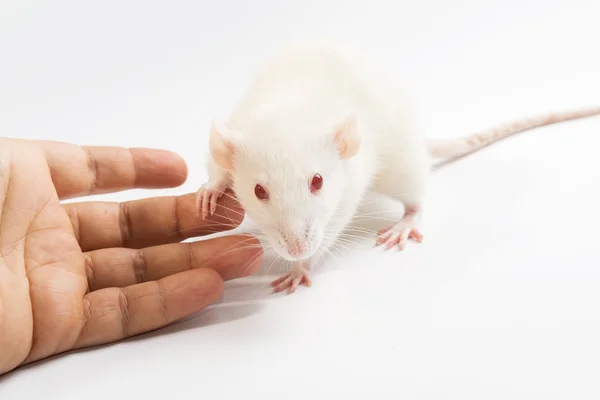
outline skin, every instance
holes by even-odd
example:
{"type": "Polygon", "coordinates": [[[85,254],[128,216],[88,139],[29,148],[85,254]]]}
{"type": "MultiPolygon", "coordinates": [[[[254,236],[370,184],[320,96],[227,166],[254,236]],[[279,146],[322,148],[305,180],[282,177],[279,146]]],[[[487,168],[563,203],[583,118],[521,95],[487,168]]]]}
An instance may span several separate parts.
{"type": "Polygon", "coordinates": [[[256,239],[246,236],[231,236],[193,243],[179,243],[184,239],[226,230],[238,225],[244,215],[232,196],[223,196],[212,215],[204,220],[195,216],[194,194],[153,198],[122,203],[98,202],[83,202],[61,205],[60,200],[93,194],[113,192],[133,188],[164,188],[178,186],[186,180],[187,169],[183,160],[175,154],[160,150],[107,147],[82,147],[64,143],[18,140],[0,138],[0,350],[0,375],[23,365],[74,349],[113,342],[159,328],[201,310],[215,301],[221,295],[224,281],[252,274],[260,264],[262,252],[256,239]]]}

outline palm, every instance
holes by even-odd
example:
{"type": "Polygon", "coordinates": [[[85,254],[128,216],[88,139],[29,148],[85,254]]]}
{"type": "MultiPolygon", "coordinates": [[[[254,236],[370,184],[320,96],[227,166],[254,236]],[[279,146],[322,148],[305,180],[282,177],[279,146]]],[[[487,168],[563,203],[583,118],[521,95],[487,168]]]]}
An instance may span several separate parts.
{"type": "Polygon", "coordinates": [[[201,224],[195,218],[194,195],[157,198],[122,204],[93,202],[60,205],[61,198],[135,187],[167,187],[179,184],[185,176],[185,165],[168,153],[144,150],[134,153],[121,149],[99,148],[84,150],[73,145],[0,140],[0,310],[0,374],[22,364],[75,348],[109,342],[157,328],[205,307],[220,294],[222,280],[252,272],[252,267],[241,261],[260,257],[255,246],[237,246],[234,237],[212,240],[213,252],[206,252],[206,242],[177,243],[184,238],[230,228],[241,221],[241,211],[228,195],[213,219],[201,224]],[[223,251],[223,246],[239,248],[237,254],[223,251]],[[215,257],[213,253],[228,254],[228,259],[215,257]],[[129,162],[123,163],[123,153],[129,162]]]}

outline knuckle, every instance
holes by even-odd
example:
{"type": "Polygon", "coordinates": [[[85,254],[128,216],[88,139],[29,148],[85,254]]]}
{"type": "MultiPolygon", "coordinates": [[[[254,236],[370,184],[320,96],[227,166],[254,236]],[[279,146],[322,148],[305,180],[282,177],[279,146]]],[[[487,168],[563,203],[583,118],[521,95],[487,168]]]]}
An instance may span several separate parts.
{"type": "Polygon", "coordinates": [[[121,245],[124,246],[131,240],[131,230],[132,232],[131,223],[131,217],[129,208],[127,203],[120,203],[118,212],[119,228],[121,235],[121,245]]]}
{"type": "Polygon", "coordinates": [[[163,324],[167,324],[170,320],[169,315],[166,304],[165,294],[159,282],[157,280],[156,285],[156,296],[159,303],[160,315],[162,316],[163,320],[163,324]]]}
{"type": "Polygon", "coordinates": [[[139,250],[134,252],[133,253],[133,269],[135,277],[136,283],[141,283],[146,281],[147,277],[147,264],[145,256],[143,250],[139,250]]]}
{"type": "Polygon", "coordinates": [[[95,193],[96,189],[98,186],[98,181],[99,167],[98,162],[96,158],[92,153],[86,152],[87,162],[87,166],[89,178],[88,177],[89,184],[88,193],[95,193]]]}
{"type": "Polygon", "coordinates": [[[118,296],[117,303],[119,311],[122,335],[122,337],[126,337],[130,336],[129,334],[130,320],[130,314],[128,300],[126,295],[123,290],[119,289],[118,292],[118,296]]]}
{"type": "Polygon", "coordinates": [[[88,286],[91,290],[94,287],[95,277],[93,265],[93,261],[92,257],[88,254],[84,254],[84,266],[86,275],[88,282],[88,286]]]}

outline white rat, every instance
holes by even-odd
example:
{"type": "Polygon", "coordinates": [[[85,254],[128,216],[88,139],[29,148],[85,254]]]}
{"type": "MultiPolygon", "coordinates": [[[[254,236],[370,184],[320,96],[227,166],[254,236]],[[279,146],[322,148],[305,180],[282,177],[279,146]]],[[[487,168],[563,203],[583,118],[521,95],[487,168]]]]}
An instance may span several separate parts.
{"type": "Polygon", "coordinates": [[[309,41],[290,44],[275,54],[259,72],[245,97],[224,122],[213,121],[210,136],[209,180],[197,191],[197,209],[204,219],[215,211],[218,199],[227,188],[232,189],[247,215],[256,223],[278,255],[294,263],[289,272],[272,283],[277,293],[288,288],[291,294],[301,283],[311,285],[310,269],[335,241],[350,221],[368,190],[396,199],[404,205],[405,213],[401,220],[378,233],[376,244],[403,249],[409,239],[421,242],[422,236],[417,225],[417,218],[421,212],[433,158],[457,158],[518,132],[551,123],[600,114],[600,108],[560,114],[552,114],[524,120],[464,138],[433,143],[427,141],[419,127],[405,91],[388,74],[365,57],[347,49],[329,43],[309,41]]]}

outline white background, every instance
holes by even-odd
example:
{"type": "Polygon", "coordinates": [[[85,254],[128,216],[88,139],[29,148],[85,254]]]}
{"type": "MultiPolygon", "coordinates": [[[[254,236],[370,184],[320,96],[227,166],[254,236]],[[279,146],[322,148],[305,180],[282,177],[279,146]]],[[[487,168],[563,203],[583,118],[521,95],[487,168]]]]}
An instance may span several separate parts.
{"type": "MultiPolygon", "coordinates": [[[[254,393],[283,398],[314,398],[318,392],[396,394],[395,399],[599,399],[600,393],[600,258],[598,247],[600,163],[600,117],[530,131],[443,169],[434,175],[423,226],[425,241],[402,252],[380,254],[366,246],[348,250],[316,271],[313,288],[302,288],[292,296],[270,296],[265,277],[230,282],[219,304],[182,323],[118,344],[55,357],[0,378],[0,399],[246,398],[254,393]]],[[[195,191],[205,178],[206,145],[209,120],[225,115],[242,95],[260,61],[285,40],[310,35],[345,39],[392,68],[415,89],[430,136],[457,136],[532,113],[600,104],[600,2],[510,0],[498,1],[241,1],[47,1],[0,0],[0,136],[61,140],[84,144],[160,147],[179,152],[188,162],[190,177],[183,187],[164,191],[131,191],[102,198],[123,200],[158,194],[177,194],[195,191]]]]}

